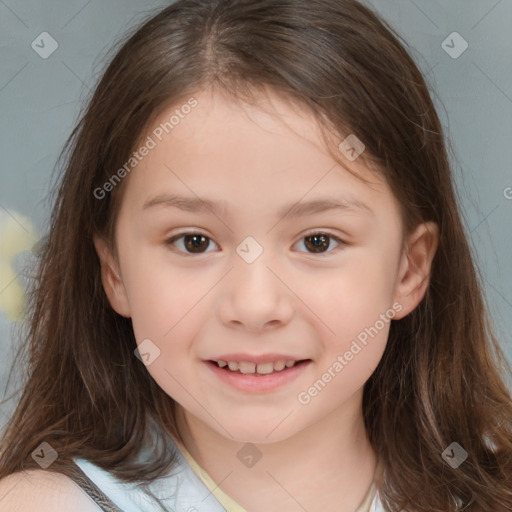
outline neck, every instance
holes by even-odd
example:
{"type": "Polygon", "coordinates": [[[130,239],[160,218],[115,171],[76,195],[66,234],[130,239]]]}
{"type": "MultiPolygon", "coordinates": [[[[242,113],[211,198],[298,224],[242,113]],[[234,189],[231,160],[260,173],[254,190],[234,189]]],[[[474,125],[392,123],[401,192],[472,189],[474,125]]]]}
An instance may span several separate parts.
{"type": "Polygon", "coordinates": [[[178,429],[184,440],[184,446],[197,463],[203,468],[225,493],[248,511],[253,512],[295,511],[350,512],[356,511],[365,498],[372,483],[377,463],[376,455],[367,438],[362,415],[362,392],[326,416],[321,421],[281,441],[265,444],[255,444],[235,441],[220,434],[178,407],[177,421],[178,429]],[[256,463],[251,464],[250,457],[244,460],[243,455],[262,455],[256,463]]]}

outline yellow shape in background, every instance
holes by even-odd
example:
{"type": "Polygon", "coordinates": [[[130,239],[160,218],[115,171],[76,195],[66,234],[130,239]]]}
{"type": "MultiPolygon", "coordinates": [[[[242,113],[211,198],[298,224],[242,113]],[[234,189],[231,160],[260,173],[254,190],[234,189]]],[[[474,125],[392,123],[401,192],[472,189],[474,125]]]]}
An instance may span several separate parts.
{"type": "Polygon", "coordinates": [[[28,250],[32,250],[34,245],[38,240],[38,236],[34,227],[30,219],[18,213],[11,210],[7,210],[2,207],[0,212],[0,310],[6,314],[10,321],[18,320],[24,309],[25,303],[25,293],[20,281],[20,277],[15,270],[13,266],[14,260],[17,255],[28,250]]]}

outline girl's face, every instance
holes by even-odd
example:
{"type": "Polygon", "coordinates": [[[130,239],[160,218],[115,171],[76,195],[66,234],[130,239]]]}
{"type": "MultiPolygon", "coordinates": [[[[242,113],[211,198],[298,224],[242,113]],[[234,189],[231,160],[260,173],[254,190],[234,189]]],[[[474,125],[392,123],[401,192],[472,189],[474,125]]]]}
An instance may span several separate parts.
{"type": "Polygon", "coordinates": [[[402,230],[399,207],[388,185],[359,159],[344,158],[346,165],[371,181],[371,186],[355,178],[329,156],[313,118],[269,94],[277,117],[255,108],[237,106],[219,92],[204,91],[184,106],[179,105],[161,113],[152,130],[141,139],[138,164],[129,174],[118,218],[116,238],[119,260],[114,260],[101,238],[94,241],[102,263],[103,284],[113,307],[119,313],[132,319],[135,336],[148,371],[163,390],[183,406],[187,419],[237,441],[261,443],[279,441],[325,420],[334,412],[360,411],[363,385],[375,369],[385,349],[391,320],[403,317],[415,307],[424,295],[433,245],[422,226],[412,235],[409,259],[402,252],[402,230]],[[235,373],[211,361],[238,361],[243,372],[260,371],[266,375],[235,373]],[[278,372],[288,360],[305,362],[278,372]]]}

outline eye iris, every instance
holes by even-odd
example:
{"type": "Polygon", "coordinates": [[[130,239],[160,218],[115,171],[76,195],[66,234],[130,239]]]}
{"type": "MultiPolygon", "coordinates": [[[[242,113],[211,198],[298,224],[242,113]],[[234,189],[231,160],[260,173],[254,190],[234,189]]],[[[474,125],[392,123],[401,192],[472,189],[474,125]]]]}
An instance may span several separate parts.
{"type": "Polygon", "coordinates": [[[191,252],[201,252],[201,249],[206,249],[209,244],[206,237],[202,235],[185,235],[184,238],[185,247],[191,252]],[[201,244],[204,244],[204,247],[201,247],[201,244]]]}
{"type": "MultiPolygon", "coordinates": [[[[330,236],[325,234],[319,233],[321,234],[316,234],[310,235],[304,238],[306,247],[313,253],[319,253],[329,248],[329,244],[330,236]]],[[[192,235],[183,235],[184,243],[187,250],[192,253],[200,253],[207,248],[208,248],[209,244],[208,238],[200,234],[194,234],[192,235]]]]}
{"type": "Polygon", "coordinates": [[[327,249],[329,246],[329,237],[323,234],[316,234],[305,237],[306,242],[304,243],[309,250],[311,248],[308,243],[308,240],[313,240],[313,246],[312,244],[313,252],[322,252],[323,249],[327,249]]]}

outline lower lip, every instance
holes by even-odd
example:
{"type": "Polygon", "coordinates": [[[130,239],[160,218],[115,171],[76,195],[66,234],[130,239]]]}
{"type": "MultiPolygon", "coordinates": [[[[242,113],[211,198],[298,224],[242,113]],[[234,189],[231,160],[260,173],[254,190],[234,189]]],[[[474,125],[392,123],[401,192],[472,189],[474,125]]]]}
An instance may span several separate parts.
{"type": "Polygon", "coordinates": [[[292,367],[272,374],[261,375],[257,374],[244,374],[220,368],[217,364],[210,361],[205,361],[206,365],[222,380],[236,389],[246,392],[253,393],[262,393],[272,391],[281,386],[292,381],[299,376],[312,361],[307,360],[296,364],[292,367]]]}

